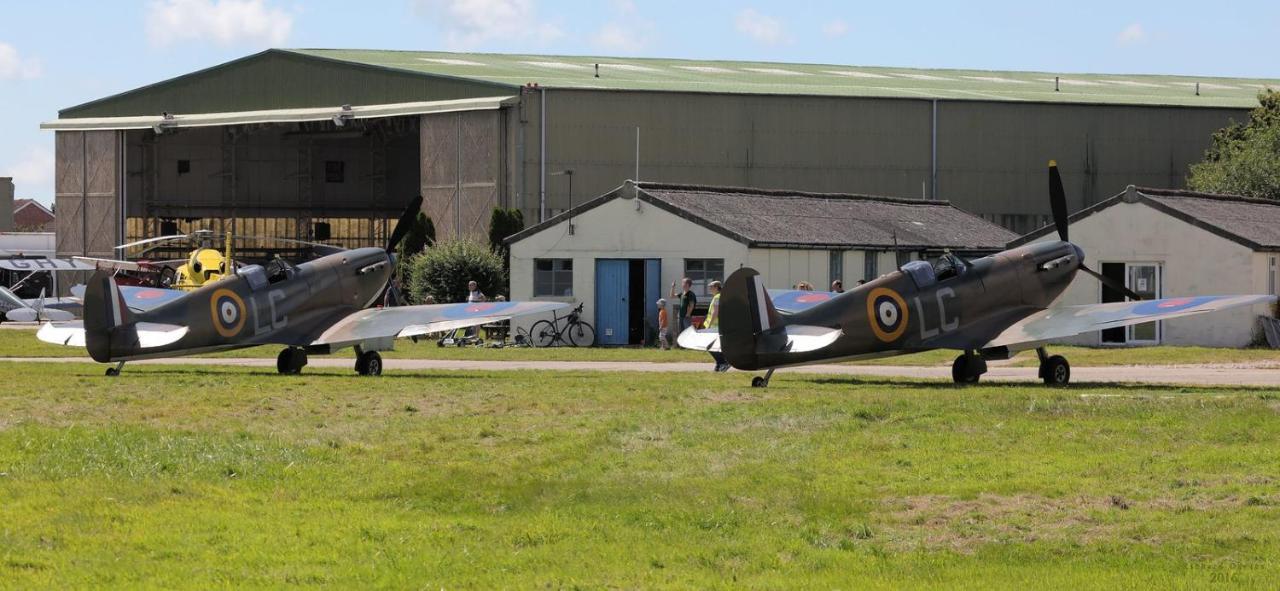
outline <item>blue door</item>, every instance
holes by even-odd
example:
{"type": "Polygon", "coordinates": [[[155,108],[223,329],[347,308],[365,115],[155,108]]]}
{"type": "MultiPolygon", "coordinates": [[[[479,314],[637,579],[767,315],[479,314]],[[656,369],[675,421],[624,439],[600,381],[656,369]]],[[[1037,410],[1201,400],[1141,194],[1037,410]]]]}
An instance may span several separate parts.
{"type": "Polygon", "coordinates": [[[595,279],[595,313],[596,343],[600,345],[628,345],[629,327],[629,303],[627,299],[629,291],[629,261],[624,259],[597,259],[595,279]]]}
{"type": "Polygon", "coordinates": [[[661,288],[661,261],[657,259],[645,259],[644,286],[644,319],[646,324],[651,330],[646,331],[645,345],[656,343],[657,327],[657,300],[662,297],[661,288]]]}

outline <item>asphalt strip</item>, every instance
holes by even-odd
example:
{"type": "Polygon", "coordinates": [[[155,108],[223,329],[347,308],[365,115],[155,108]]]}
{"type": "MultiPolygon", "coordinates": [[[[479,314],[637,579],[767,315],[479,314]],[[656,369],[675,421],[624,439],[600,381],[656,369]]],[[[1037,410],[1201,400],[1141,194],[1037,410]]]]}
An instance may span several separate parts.
{"type": "MultiPolygon", "coordinates": [[[[1181,365],[1177,366],[1124,366],[1072,368],[1072,382],[1206,385],[1280,388],[1280,369],[1227,365],[1181,365]]],[[[712,372],[711,363],[679,362],[675,363],[562,361],[504,361],[397,359],[385,358],[383,367],[388,370],[427,371],[513,371],[528,370],[553,371],[712,372]]],[[[819,364],[778,370],[778,375],[790,373],[878,377],[893,377],[950,380],[950,368],[937,366],[908,366],[819,364]]],[[[190,357],[134,361],[127,365],[203,365],[274,368],[276,360],[269,358],[222,358],[190,357]]],[[[985,382],[1039,382],[1036,367],[993,366],[981,379],[985,382]]],[[[309,361],[309,367],[354,369],[354,359],[341,356],[330,357],[312,356],[309,361]]],[[[0,358],[0,362],[25,363],[95,363],[88,357],[0,358]]],[[[733,372],[754,375],[759,372],[733,372]]]]}

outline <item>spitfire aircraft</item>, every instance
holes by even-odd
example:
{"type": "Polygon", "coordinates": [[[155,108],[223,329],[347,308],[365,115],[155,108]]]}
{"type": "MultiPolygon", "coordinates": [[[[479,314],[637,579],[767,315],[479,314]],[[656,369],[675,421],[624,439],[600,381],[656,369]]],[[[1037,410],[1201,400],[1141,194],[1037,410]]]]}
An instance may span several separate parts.
{"type": "Polygon", "coordinates": [[[386,248],[363,248],[336,252],[296,266],[277,258],[265,267],[259,265],[227,266],[231,271],[190,291],[117,285],[110,270],[98,270],[87,283],[83,298],[83,322],[45,324],[38,333],[39,340],[62,345],[86,347],[94,361],[117,363],[106,371],[108,376],[117,376],[127,360],[180,356],[272,344],[285,346],[277,358],[277,371],[295,375],[307,364],[308,354],[327,354],[353,346],[357,355],[355,369],[362,375],[380,375],[383,366],[379,351],[392,349],[393,340],[505,320],[522,315],[549,312],[569,306],[558,302],[511,302],[469,303],[370,308],[384,293],[396,264],[394,250],[408,230],[406,219],[417,214],[421,205],[420,196],[413,201],[393,231],[386,248]]]}
{"type": "Polygon", "coordinates": [[[1064,357],[1047,353],[1047,342],[1087,332],[1276,301],[1276,296],[1262,295],[1187,297],[1084,305],[1054,306],[1054,302],[1081,270],[1134,301],[1142,298],[1125,286],[1086,267],[1084,250],[1069,241],[1065,194],[1056,164],[1050,161],[1049,174],[1051,208],[1059,240],[1030,244],[972,261],[946,254],[935,264],[913,260],[897,270],[844,293],[780,292],[777,305],[755,269],[739,268],[725,282],[720,298],[719,329],[687,329],[678,337],[681,347],[722,352],[730,365],[741,370],[767,370],[766,375],[753,378],[753,386],[765,387],[776,368],[841,359],[867,359],[939,349],[961,350],[951,368],[955,383],[975,383],[987,369],[986,360],[1007,359],[1019,351],[1035,349],[1040,360],[1039,377],[1048,385],[1066,385],[1070,380],[1070,365],[1064,357]]]}

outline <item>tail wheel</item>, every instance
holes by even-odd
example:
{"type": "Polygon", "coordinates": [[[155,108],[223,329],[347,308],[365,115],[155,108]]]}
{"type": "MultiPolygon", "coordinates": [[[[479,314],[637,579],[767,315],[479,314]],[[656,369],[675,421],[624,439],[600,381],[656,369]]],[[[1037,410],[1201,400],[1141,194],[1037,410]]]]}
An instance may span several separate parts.
{"type": "Polygon", "coordinates": [[[579,322],[570,326],[568,330],[569,341],[573,345],[579,347],[590,347],[594,345],[595,339],[595,330],[588,322],[579,322]]]}
{"type": "Polygon", "coordinates": [[[1055,355],[1048,358],[1042,364],[1040,370],[1040,375],[1046,385],[1066,386],[1070,381],[1070,366],[1065,357],[1059,355],[1055,355]]]}
{"type": "Polygon", "coordinates": [[[532,345],[536,347],[549,347],[555,342],[556,336],[555,326],[549,320],[541,320],[533,325],[530,331],[531,341],[532,345]]]}

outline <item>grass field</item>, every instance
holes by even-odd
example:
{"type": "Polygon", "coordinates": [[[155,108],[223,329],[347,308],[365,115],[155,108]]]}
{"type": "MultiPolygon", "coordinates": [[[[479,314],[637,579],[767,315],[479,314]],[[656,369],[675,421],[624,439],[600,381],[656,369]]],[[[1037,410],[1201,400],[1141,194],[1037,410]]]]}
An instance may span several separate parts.
{"type": "MultiPolygon", "coordinates": [[[[546,349],[518,348],[438,347],[434,341],[424,340],[416,343],[406,340],[396,342],[396,350],[382,353],[388,358],[538,361],[627,361],[650,362],[709,362],[709,357],[703,352],[684,350],[663,351],[655,348],[624,347],[578,348],[559,347],[546,349]]],[[[1256,348],[1236,349],[1198,347],[1180,347],[1098,348],[1054,346],[1052,352],[1067,356],[1073,366],[1166,365],[1244,363],[1280,366],[1280,350],[1256,348]]],[[[0,357],[85,357],[88,353],[82,348],[58,346],[37,341],[34,330],[0,329],[0,357]]],[[[951,364],[958,353],[947,349],[916,354],[854,362],[858,364],[926,366],[951,364]]],[[[281,348],[276,346],[265,346],[206,355],[202,357],[246,357],[275,358],[281,348]]],[[[1034,352],[1023,352],[1012,361],[1013,365],[1031,367],[1039,364],[1034,352]]],[[[352,357],[348,349],[336,355],[352,357]]]]}
{"type": "Polygon", "coordinates": [[[376,380],[318,368],[301,376],[276,376],[268,369],[138,366],[116,379],[103,379],[99,365],[0,363],[0,587],[272,587],[557,588],[718,587],[897,588],[908,586],[1040,588],[1274,586],[1280,545],[1280,394],[1235,389],[1099,386],[1058,389],[1006,386],[965,388],[915,381],[857,381],[783,374],[766,390],[743,388],[741,380],[721,375],[581,372],[389,373],[376,380]]]}

